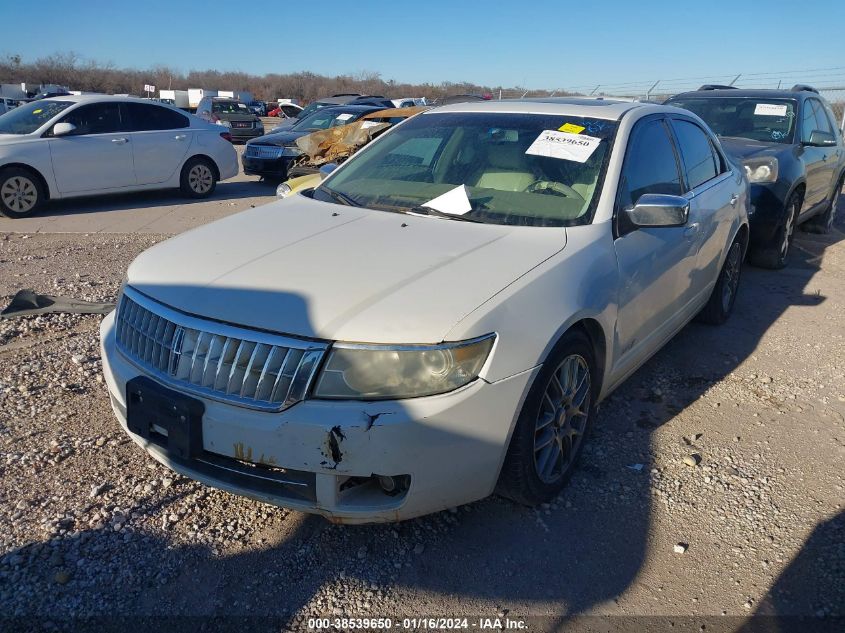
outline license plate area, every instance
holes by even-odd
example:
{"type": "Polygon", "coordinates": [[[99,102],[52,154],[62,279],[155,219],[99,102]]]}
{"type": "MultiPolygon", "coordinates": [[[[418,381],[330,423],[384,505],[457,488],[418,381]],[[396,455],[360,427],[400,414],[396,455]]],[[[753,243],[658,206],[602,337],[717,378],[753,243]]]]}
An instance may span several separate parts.
{"type": "Polygon", "coordinates": [[[127,425],[130,431],[163,448],[169,454],[180,459],[189,459],[201,455],[203,451],[202,430],[202,419],[204,412],[204,404],[200,401],[170,389],[146,377],[141,376],[129,380],[126,385],[127,425]]]}

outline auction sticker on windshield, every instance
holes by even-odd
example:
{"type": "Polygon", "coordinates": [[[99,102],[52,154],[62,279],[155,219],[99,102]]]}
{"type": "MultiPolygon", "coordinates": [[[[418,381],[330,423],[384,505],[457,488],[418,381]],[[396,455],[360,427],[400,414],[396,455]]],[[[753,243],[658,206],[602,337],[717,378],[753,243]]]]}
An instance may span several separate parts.
{"type": "Polygon", "coordinates": [[[754,115],[773,116],[786,116],[787,112],[787,105],[767,104],[763,103],[759,103],[755,105],[754,115]]]}
{"type": "Polygon", "coordinates": [[[601,142],[600,138],[585,135],[553,130],[544,130],[528,148],[525,153],[529,155],[535,155],[572,161],[583,163],[587,161],[601,142]]]}

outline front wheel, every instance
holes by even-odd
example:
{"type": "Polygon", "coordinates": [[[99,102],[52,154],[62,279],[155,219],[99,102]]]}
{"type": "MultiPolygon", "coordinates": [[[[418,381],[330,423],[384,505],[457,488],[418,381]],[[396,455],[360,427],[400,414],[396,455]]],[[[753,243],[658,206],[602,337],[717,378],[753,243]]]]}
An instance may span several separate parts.
{"type": "Polygon", "coordinates": [[[206,198],[213,194],[217,183],[216,170],[213,164],[206,158],[196,157],[189,160],[185,165],[182,170],[180,181],[180,188],[183,194],[189,197],[198,199],[202,198],[206,198]]]}
{"type": "Polygon", "coordinates": [[[755,266],[772,269],[779,269],[784,268],[788,260],[790,249],[793,239],[796,222],[800,214],[802,200],[799,192],[792,192],[785,206],[783,216],[773,238],[769,243],[752,248],[749,253],[749,261],[755,266]]]}
{"type": "Polygon", "coordinates": [[[735,240],[729,250],[725,262],[709,299],[703,310],[698,314],[698,320],[713,325],[720,325],[726,321],[732,312],[736,298],[740,280],[742,259],[742,245],[739,240],[735,240]]]}
{"type": "Polygon", "coordinates": [[[596,412],[599,379],[592,346],[586,334],[574,329],[563,336],[547,359],[531,387],[517,421],[498,483],[497,491],[504,496],[522,504],[533,505],[548,501],[558,495],[573,473],[596,412]]]}
{"type": "Polygon", "coordinates": [[[10,218],[21,218],[36,212],[43,203],[46,197],[40,179],[27,169],[15,167],[10,167],[0,172],[0,215],[5,215],[10,218]]]}

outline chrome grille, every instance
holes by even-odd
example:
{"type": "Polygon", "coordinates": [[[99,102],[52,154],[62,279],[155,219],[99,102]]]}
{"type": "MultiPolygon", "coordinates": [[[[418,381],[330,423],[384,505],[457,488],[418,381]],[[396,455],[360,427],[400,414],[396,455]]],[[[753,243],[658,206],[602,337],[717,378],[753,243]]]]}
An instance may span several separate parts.
{"type": "Polygon", "coordinates": [[[326,348],[323,344],[259,332],[193,317],[164,306],[127,287],[121,298],[116,320],[116,340],[120,351],[137,365],[163,381],[207,397],[259,409],[278,410],[288,407],[303,399],[326,348]]]}
{"type": "Polygon", "coordinates": [[[255,158],[266,159],[276,159],[281,157],[284,148],[277,146],[255,144],[248,144],[246,150],[246,156],[255,158]]]}

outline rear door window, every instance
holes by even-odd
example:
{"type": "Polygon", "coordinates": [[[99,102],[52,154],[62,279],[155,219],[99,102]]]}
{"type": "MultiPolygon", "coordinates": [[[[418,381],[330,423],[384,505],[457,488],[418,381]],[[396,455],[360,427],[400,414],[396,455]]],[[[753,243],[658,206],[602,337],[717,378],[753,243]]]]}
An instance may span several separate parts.
{"type": "Polygon", "coordinates": [[[663,120],[655,119],[638,123],[633,132],[624,162],[619,201],[621,208],[632,208],[641,196],[647,194],[664,194],[679,195],[683,194],[679,167],[673,143],[663,120]]]}
{"type": "Polygon", "coordinates": [[[190,123],[188,117],[182,114],[160,106],[136,103],[125,104],[131,118],[131,130],[136,131],[147,131],[180,129],[189,127],[190,123]]]}
{"type": "Polygon", "coordinates": [[[687,184],[690,190],[696,188],[717,176],[720,170],[720,162],[713,149],[711,141],[703,130],[697,125],[686,120],[672,119],[672,125],[676,134],[685,172],[687,184]]]}

